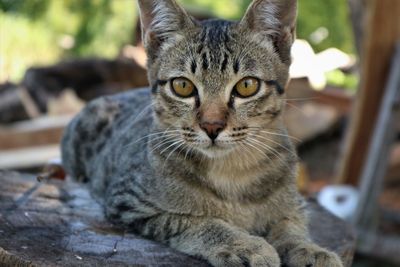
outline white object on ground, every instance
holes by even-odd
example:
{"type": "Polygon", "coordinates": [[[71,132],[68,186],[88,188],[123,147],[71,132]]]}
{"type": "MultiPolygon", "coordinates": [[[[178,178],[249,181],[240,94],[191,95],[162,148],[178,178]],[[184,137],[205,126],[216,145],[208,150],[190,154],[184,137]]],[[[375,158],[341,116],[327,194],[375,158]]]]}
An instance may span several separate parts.
{"type": "Polygon", "coordinates": [[[347,220],[351,218],[355,211],[357,207],[359,196],[358,190],[351,186],[341,185],[330,185],[323,188],[319,193],[317,197],[318,203],[335,215],[343,219],[347,220]]]}

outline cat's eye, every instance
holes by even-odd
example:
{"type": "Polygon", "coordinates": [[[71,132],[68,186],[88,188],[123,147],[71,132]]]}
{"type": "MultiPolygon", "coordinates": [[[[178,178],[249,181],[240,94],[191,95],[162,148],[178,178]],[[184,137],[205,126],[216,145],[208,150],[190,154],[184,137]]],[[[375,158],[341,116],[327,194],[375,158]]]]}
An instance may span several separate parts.
{"type": "Polygon", "coordinates": [[[195,86],[191,81],[187,79],[182,77],[183,78],[176,78],[171,81],[171,84],[173,91],[177,96],[185,98],[190,97],[191,97],[195,94],[196,90],[195,86]]]}
{"type": "Polygon", "coordinates": [[[260,83],[258,79],[256,78],[250,77],[246,77],[241,80],[235,85],[234,90],[235,94],[240,97],[245,98],[250,97],[254,95],[258,92],[260,87],[260,83]]]}

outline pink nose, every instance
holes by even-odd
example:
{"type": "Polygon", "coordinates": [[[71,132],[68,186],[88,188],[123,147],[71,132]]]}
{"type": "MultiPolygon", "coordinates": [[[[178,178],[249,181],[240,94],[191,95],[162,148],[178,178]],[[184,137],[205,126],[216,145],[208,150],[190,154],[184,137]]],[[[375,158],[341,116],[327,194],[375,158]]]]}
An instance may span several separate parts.
{"type": "Polygon", "coordinates": [[[206,122],[208,121],[200,123],[200,127],[205,131],[212,141],[214,141],[218,136],[221,131],[225,128],[226,124],[226,123],[222,121],[220,121],[206,122]]]}

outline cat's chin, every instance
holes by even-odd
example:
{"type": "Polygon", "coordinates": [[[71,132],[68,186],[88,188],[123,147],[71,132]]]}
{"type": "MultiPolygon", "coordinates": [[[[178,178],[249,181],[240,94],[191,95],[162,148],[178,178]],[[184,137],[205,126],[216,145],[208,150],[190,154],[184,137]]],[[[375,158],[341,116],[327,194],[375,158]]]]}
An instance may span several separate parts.
{"type": "Polygon", "coordinates": [[[228,155],[234,151],[234,148],[232,147],[228,147],[217,145],[210,145],[210,146],[202,148],[198,148],[201,152],[202,153],[209,158],[213,159],[218,158],[224,157],[228,155]]]}

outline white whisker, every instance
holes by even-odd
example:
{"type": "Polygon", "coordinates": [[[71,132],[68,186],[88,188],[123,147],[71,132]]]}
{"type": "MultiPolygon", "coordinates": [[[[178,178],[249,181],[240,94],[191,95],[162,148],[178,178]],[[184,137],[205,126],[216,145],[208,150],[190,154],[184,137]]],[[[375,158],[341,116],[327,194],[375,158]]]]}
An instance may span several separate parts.
{"type": "Polygon", "coordinates": [[[166,140],[164,140],[156,144],[155,145],[150,151],[150,153],[151,153],[158,149],[159,148],[169,144],[177,141],[178,139],[174,137],[168,137],[170,138],[166,138],[166,140]]]}
{"type": "Polygon", "coordinates": [[[181,140],[178,140],[174,139],[177,141],[175,141],[167,147],[160,152],[160,156],[161,155],[170,148],[182,142],[185,142],[181,140]]]}
{"type": "Polygon", "coordinates": [[[260,127],[248,127],[250,130],[250,132],[255,132],[254,128],[255,129],[257,129],[257,132],[266,133],[272,135],[280,136],[285,137],[287,137],[296,141],[301,142],[303,141],[293,136],[286,134],[282,134],[268,131],[264,130],[260,127]]]}
{"type": "Polygon", "coordinates": [[[252,152],[246,145],[246,144],[240,141],[237,143],[239,144],[241,148],[243,148],[244,151],[247,156],[247,154],[249,155],[253,158],[254,162],[257,162],[258,160],[254,154],[255,153],[250,153],[252,152]]]}
{"type": "Polygon", "coordinates": [[[307,98],[284,98],[280,100],[291,101],[302,101],[317,100],[321,98],[319,97],[311,97],[307,98]]]}
{"type": "Polygon", "coordinates": [[[290,168],[290,167],[287,163],[281,156],[278,151],[276,151],[273,147],[269,146],[266,144],[254,138],[249,137],[248,139],[249,141],[257,144],[257,143],[262,147],[263,147],[268,151],[269,151],[275,155],[289,170],[290,168]]]}
{"type": "Polygon", "coordinates": [[[252,133],[251,136],[257,137],[263,139],[267,141],[275,144],[281,147],[291,154],[292,155],[296,157],[298,156],[291,150],[287,147],[271,139],[261,135],[259,135],[252,133]]]}
{"type": "Polygon", "coordinates": [[[180,132],[180,130],[172,130],[168,131],[162,131],[149,134],[142,137],[136,140],[131,143],[130,143],[126,146],[131,146],[135,144],[140,141],[149,137],[156,136],[161,136],[168,133],[173,133],[180,132]]]}
{"type": "Polygon", "coordinates": [[[295,105],[294,105],[290,103],[286,102],[287,105],[301,112],[302,115],[307,118],[310,116],[306,114],[305,111],[295,105]]]}
{"type": "Polygon", "coordinates": [[[168,161],[168,160],[173,153],[178,149],[184,145],[186,143],[182,140],[181,139],[180,143],[175,144],[177,145],[176,148],[175,148],[169,153],[164,162],[163,166],[162,170],[163,169],[164,171],[165,165],[168,161]]]}
{"type": "Polygon", "coordinates": [[[258,151],[263,155],[266,155],[265,151],[263,151],[259,148],[255,146],[255,145],[249,142],[251,140],[247,139],[246,140],[246,144],[252,147],[258,151]]]}
{"type": "Polygon", "coordinates": [[[141,117],[142,116],[143,116],[148,109],[152,107],[155,103],[150,103],[152,104],[147,105],[136,117],[132,123],[133,124],[137,122],[141,117]]]}

